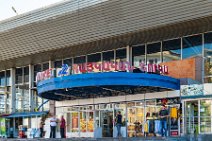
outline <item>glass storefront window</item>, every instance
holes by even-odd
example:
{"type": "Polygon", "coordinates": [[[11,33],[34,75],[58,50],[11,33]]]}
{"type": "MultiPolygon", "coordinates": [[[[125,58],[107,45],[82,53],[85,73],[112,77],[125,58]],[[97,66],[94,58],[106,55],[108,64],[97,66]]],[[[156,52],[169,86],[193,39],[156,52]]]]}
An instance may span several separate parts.
{"type": "Polygon", "coordinates": [[[161,44],[159,41],[158,43],[148,44],[147,47],[147,64],[157,64],[161,63],[161,44]]]}
{"type": "Polygon", "coordinates": [[[49,69],[49,63],[45,63],[44,62],[42,71],[44,71],[48,69],[49,69]]]}
{"type": "Polygon", "coordinates": [[[203,133],[210,133],[211,131],[211,100],[200,100],[200,132],[203,133]]]}
{"type": "Polygon", "coordinates": [[[103,57],[103,61],[113,62],[114,60],[114,51],[106,51],[108,52],[104,52],[102,53],[103,57]]]}
{"type": "Polygon", "coordinates": [[[12,94],[9,92],[11,92],[11,88],[12,87],[8,86],[6,88],[6,99],[5,104],[6,102],[6,108],[5,106],[6,110],[6,113],[10,113],[12,111],[11,106],[12,94]]]}
{"type": "Polygon", "coordinates": [[[3,72],[0,72],[0,86],[5,86],[5,71],[1,71],[3,72]]]}
{"type": "Polygon", "coordinates": [[[16,68],[15,72],[16,76],[15,81],[16,84],[19,84],[23,82],[22,77],[23,73],[22,75],[23,71],[22,73],[22,68],[16,68]]]}
{"type": "Polygon", "coordinates": [[[82,132],[86,132],[87,130],[87,120],[86,111],[86,107],[80,107],[80,131],[82,132]]]}
{"type": "Polygon", "coordinates": [[[139,68],[140,64],[141,63],[142,63],[146,64],[145,59],[145,45],[141,45],[143,46],[132,47],[132,58],[133,66],[139,68]]]}
{"type": "Polygon", "coordinates": [[[194,101],[190,101],[186,102],[185,113],[185,126],[184,124],[186,131],[186,133],[189,134],[198,134],[199,130],[198,127],[198,101],[196,100],[194,101]]]}
{"type": "Polygon", "coordinates": [[[116,60],[117,62],[121,62],[122,60],[122,62],[126,61],[126,48],[122,49],[117,49],[116,52],[116,60]]]}
{"type": "Polygon", "coordinates": [[[0,95],[0,112],[1,114],[4,113],[5,109],[5,95],[0,95]]]}
{"type": "Polygon", "coordinates": [[[124,64],[123,62],[126,62],[127,59],[125,58],[127,57],[126,54],[126,48],[122,49],[117,49],[116,52],[116,61],[118,65],[117,68],[117,70],[116,69],[115,67],[115,71],[117,71],[118,70],[121,71],[124,64]]]}
{"type": "Polygon", "coordinates": [[[205,40],[204,49],[205,67],[204,71],[205,69],[205,82],[208,83],[212,83],[212,32],[208,33],[205,33],[204,36],[204,42],[205,40]]]}
{"type": "Polygon", "coordinates": [[[34,81],[36,81],[36,76],[38,72],[41,72],[41,64],[38,64],[34,65],[34,81]]]}
{"type": "Polygon", "coordinates": [[[74,58],[74,63],[72,69],[73,67],[74,72],[72,73],[77,74],[86,73],[86,67],[84,63],[86,63],[86,56],[82,56],[74,58]]]}
{"type": "Polygon", "coordinates": [[[16,111],[29,111],[29,105],[30,107],[29,102],[29,89],[26,88],[29,86],[16,86],[16,101],[15,99],[16,105],[16,111]],[[25,88],[22,88],[23,87],[25,88]]]}
{"type": "Polygon", "coordinates": [[[162,44],[162,52],[163,50],[162,58],[163,62],[167,62],[176,60],[180,60],[181,58],[181,39],[176,39],[172,40],[164,41],[162,44]]]}
{"type": "Polygon", "coordinates": [[[72,74],[72,59],[70,58],[71,59],[67,59],[63,60],[63,64],[67,64],[69,67],[70,74],[72,74]]]}
{"type": "Polygon", "coordinates": [[[92,54],[87,56],[87,71],[90,72],[101,72],[102,68],[101,63],[101,53],[96,53],[98,54],[92,54]]]}
{"type": "Polygon", "coordinates": [[[28,67],[24,67],[24,80],[25,84],[27,82],[29,82],[29,67],[27,66],[28,67]]]}
{"type": "Polygon", "coordinates": [[[202,54],[202,35],[196,35],[194,36],[184,37],[182,38],[183,42],[182,57],[182,59],[190,58],[200,56],[201,58],[202,54]]]}
{"type": "Polygon", "coordinates": [[[112,68],[110,69],[112,70],[106,70],[103,68],[107,68],[108,66],[106,64],[108,62],[114,62],[114,50],[110,51],[104,52],[102,54],[102,59],[104,60],[102,60],[104,63],[103,67],[102,65],[104,73],[105,72],[113,71],[116,69],[112,68]]]}
{"type": "Polygon", "coordinates": [[[6,86],[11,86],[11,75],[10,77],[11,73],[10,75],[10,70],[6,70],[6,86]]]}
{"type": "Polygon", "coordinates": [[[71,123],[72,127],[71,125],[72,129],[71,131],[74,132],[79,132],[79,127],[78,122],[79,124],[78,119],[79,121],[78,116],[79,113],[77,112],[72,112],[71,115],[72,122],[71,120],[72,125],[71,123]]]}
{"type": "Polygon", "coordinates": [[[59,61],[55,61],[54,64],[54,68],[61,68],[62,66],[62,60],[57,60],[59,61]]]}

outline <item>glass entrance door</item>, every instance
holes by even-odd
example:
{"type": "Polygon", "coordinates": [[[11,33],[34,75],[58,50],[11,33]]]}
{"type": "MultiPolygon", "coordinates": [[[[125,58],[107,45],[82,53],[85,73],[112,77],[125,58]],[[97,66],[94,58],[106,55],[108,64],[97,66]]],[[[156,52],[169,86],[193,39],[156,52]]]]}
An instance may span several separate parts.
{"type": "Polygon", "coordinates": [[[109,111],[105,110],[103,111],[101,111],[101,117],[100,115],[101,119],[102,134],[102,137],[112,137],[113,135],[113,111],[109,111]]]}
{"type": "Polygon", "coordinates": [[[185,117],[185,123],[186,133],[189,134],[197,134],[199,133],[198,122],[198,114],[199,116],[198,111],[199,113],[198,106],[198,101],[196,100],[194,101],[188,101],[186,102],[185,117]]]}

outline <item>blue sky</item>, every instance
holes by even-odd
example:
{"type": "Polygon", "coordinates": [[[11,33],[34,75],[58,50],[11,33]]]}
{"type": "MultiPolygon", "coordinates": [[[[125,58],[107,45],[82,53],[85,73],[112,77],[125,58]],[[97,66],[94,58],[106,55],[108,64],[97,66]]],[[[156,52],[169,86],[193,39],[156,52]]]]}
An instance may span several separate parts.
{"type": "Polygon", "coordinates": [[[0,0],[0,21],[1,21],[8,18],[16,16],[16,14],[12,9],[13,6],[16,10],[18,14],[22,14],[27,12],[30,11],[43,7],[59,2],[63,1],[65,0],[0,0]]]}

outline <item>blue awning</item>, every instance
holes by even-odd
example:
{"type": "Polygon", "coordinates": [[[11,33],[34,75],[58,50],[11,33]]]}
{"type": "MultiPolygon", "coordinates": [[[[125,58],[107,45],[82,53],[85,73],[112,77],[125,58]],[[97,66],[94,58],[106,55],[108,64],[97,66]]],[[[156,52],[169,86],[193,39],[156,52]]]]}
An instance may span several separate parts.
{"type": "Polygon", "coordinates": [[[10,118],[23,117],[30,117],[41,116],[49,113],[47,112],[49,111],[44,111],[42,112],[22,112],[12,113],[8,116],[5,116],[5,118],[10,118]]]}
{"type": "Polygon", "coordinates": [[[38,95],[41,97],[52,100],[68,100],[86,98],[92,98],[100,96],[111,96],[114,91],[123,93],[127,94],[142,93],[143,89],[145,93],[148,88],[149,91],[176,90],[180,90],[180,83],[179,79],[177,79],[167,76],[155,74],[143,73],[119,72],[104,72],[100,73],[91,73],[65,76],[61,77],[53,78],[41,81],[37,85],[38,95]]]}

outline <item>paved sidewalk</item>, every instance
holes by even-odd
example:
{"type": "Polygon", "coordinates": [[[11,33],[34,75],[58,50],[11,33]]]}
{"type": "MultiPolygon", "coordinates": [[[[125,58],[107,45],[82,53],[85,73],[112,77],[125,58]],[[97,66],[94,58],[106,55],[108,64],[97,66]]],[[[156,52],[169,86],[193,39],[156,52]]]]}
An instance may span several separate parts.
{"type": "Polygon", "coordinates": [[[0,141],[161,141],[165,140],[166,141],[212,141],[212,134],[210,135],[205,135],[191,136],[175,137],[169,137],[165,138],[157,137],[150,137],[146,138],[142,137],[134,138],[75,138],[59,139],[61,138],[56,139],[42,138],[26,139],[5,139],[1,138],[0,141]]]}
{"type": "MultiPolygon", "coordinates": [[[[183,141],[182,138],[76,138],[60,139],[61,138],[55,139],[48,139],[40,138],[37,138],[33,139],[0,139],[2,141],[160,141],[164,140],[171,141],[183,141]]],[[[186,141],[185,139],[184,141],[186,141]]]]}

